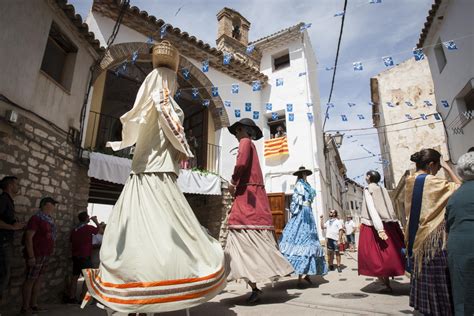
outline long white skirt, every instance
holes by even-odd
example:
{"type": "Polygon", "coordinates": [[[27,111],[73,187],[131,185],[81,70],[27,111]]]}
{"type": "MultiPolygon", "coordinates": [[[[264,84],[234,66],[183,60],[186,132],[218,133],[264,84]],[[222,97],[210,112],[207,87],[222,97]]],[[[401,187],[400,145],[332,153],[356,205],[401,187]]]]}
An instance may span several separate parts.
{"type": "Polygon", "coordinates": [[[275,280],[282,276],[290,275],[294,270],[292,266],[280,252],[272,230],[258,230],[230,229],[226,243],[225,252],[228,275],[227,280],[229,281],[241,279],[252,282],[260,282],[264,281],[275,280]]]}
{"type": "Polygon", "coordinates": [[[112,310],[125,313],[136,312],[144,313],[169,311],[183,309],[198,305],[211,299],[225,287],[224,254],[220,244],[204,231],[176,183],[175,174],[157,173],[130,176],[111,214],[104,236],[100,254],[100,269],[83,270],[90,295],[84,300],[89,300],[91,296],[112,310]]]}

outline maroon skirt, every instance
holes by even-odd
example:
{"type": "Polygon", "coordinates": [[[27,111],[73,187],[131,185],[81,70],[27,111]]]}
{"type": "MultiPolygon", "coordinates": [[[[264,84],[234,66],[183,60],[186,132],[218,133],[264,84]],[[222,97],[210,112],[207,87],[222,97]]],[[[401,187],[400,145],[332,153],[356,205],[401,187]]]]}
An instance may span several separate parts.
{"type": "Polygon", "coordinates": [[[404,238],[398,222],[383,223],[385,232],[389,238],[385,241],[380,239],[377,232],[373,226],[369,226],[362,224],[360,230],[358,250],[358,271],[360,275],[379,277],[389,277],[403,275],[405,271],[404,266],[404,259],[400,251],[404,246],[404,238]]]}

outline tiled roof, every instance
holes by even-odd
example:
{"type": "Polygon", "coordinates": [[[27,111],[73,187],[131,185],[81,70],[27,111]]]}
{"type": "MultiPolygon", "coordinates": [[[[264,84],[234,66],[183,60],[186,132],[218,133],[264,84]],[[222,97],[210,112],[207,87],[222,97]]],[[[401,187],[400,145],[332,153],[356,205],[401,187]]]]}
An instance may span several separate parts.
{"type": "Polygon", "coordinates": [[[75,13],[75,9],[73,5],[67,3],[67,0],[56,0],[56,3],[65,14],[78,31],[86,40],[93,48],[98,54],[102,54],[105,50],[104,48],[100,46],[100,42],[96,39],[94,33],[89,31],[88,24],[84,23],[80,15],[75,13]]]}
{"type": "MultiPolygon", "coordinates": [[[[223,52],[196,38],[183,31],[168,24],[166,39],[173,43],[179,49],[181,54],[199,60],[208,59],[210,66],[242,81],[250,84],[252,81],[259,80],[265,83],[269,78],[253,68],[248,64],[236,59],[232,59],[230,65],[223,65],[223,52]]],[[[127,9],[123,17],[122,24],[133,29],[142,34],[147,35],[153,35],[154,39],[159,41],[159,30],[166,22],[153,16],[133,5],[127,9]]],[[[94,0],[92,10],[99,13],[104,16],[116,20],[120,10],[121,0],[94,0]]]]}
{"type": "Polygon", "coordinates": [[[256,45],[257,47],[265,45],[267,45],[276,41],[278,41],[284,38],[290,37],[297,36],[301,34],[300,29],[304,24],[305,23],[301,22],[300,23],[274,33],[256,40],[248,44],[252,45],[256,45]]]}
{"type": "Polygon", "coordinates": [[[431,8],[424,24],[424,26],[421,32],[417,46],[417,48],[422,48],[432,24],[435,17],[442,1],[443,0],[435,0],[435,1],[431,8]]]}

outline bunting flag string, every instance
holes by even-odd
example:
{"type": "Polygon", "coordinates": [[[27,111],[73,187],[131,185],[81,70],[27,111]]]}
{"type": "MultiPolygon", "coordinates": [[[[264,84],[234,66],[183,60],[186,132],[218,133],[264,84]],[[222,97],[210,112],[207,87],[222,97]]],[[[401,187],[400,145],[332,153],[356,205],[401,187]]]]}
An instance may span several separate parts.
{"type": "Polygon", "coordinates": [[[245,111],[247,112],[251,112],[252,110],[252,104],[248,102],[249,103],[245,103],[245,111]]]}
{"type": "Polygon", "coordinates": [[[246,54],[248,55],[252,54],[255,49],[255,45],[250,45],[246,47],[246,54]]]}
{"type": "Polygon", "coordinates": [[[202,72],[205,73],[209,71],[209,60],[207,59],[203,61],[202,62],[202,72]]]}
{"type": "Polygon", "coordinates": [[[384,65],[387,67],[389,67],[394,66],[394,62],[392,57],[391,56],[387,56],[382,58],[383,60],[384,65]]]}

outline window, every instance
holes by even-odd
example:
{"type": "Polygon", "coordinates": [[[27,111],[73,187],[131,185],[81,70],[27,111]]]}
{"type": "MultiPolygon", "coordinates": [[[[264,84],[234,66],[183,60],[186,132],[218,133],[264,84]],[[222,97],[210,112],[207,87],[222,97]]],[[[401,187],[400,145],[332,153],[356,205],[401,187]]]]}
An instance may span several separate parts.
{"type": "Polygon", "coordinates": [[[75,60],[77,53],[77,48],[60,30],[57,24],[53,22],[50,30],[42,62],[41,69],[46,75],[67,90],[70,90],[73,76],[75,60]]]}
{"type": "Polygon", "coordinates": [[[350,201],[352,211],[353,209],[354,211],[354,205],[353,201],[350,201]]]}
{"type": "Polygon", "coordinates": [[[441,73],[445,66],[447,62],[446,56],[444,52],[443,44],[442,44],[440,39],[438,39],[438,41],[434,48],[434,51],[438,67],[440,73],[441,73]]]}
{"type": "Polygon", "coordinates": [[[474,113],[474,79],[470,79],[465,86],[461,90],[456,97],[456,103],[458,107],[460,122],[461,127],[462,127],[469,123],[470,119],[465,114],[466,112],[471,111],[471,113],[474,113]]]}
{"type": "Polygon", "coordinates": [[[279,70],[290,66],[290,60],[289,51],[288,49],[284,51],[272,56],[273,62],[273,71],[279,70]]]}
{"type": "Polygon", "coordinates": [[[286,119],[284,114],[282,114],[278,113],[278,119],[275,120],[271,117],[269,118],[267,123],[269,127],[270,131],[270,138],[273,138],[286,136],[286,119]]]}

